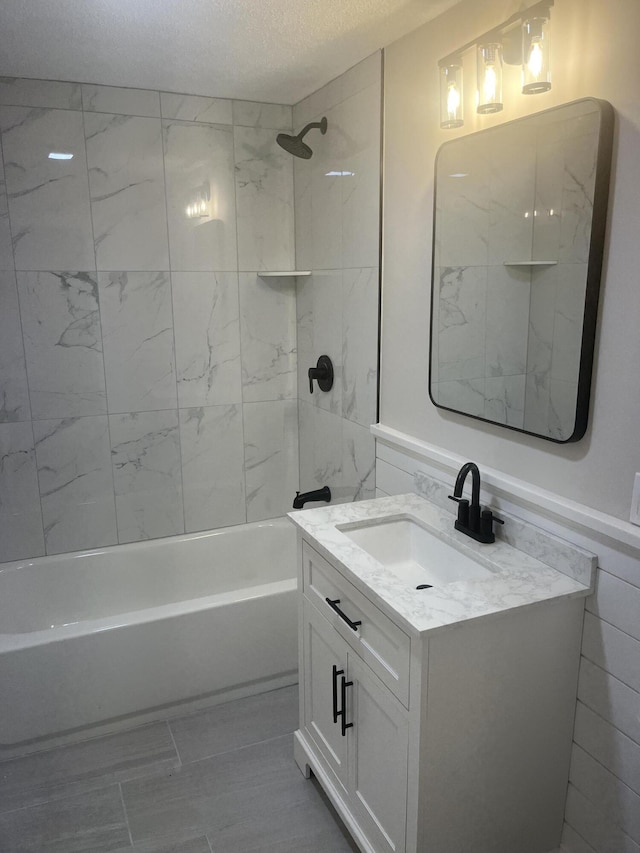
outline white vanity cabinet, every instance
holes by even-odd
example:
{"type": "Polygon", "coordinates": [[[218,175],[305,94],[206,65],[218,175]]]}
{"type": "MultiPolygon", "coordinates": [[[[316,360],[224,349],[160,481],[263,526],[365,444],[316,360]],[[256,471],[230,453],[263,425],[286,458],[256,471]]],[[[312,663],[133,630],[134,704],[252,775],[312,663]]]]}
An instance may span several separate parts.
{"type": "Polygon", "coordinates": [[[559,845],[568,775],[584,598],[565,598],[503,613],[494,618],[470,619],[436,632],[416,632],[389,608],[367,597],[367,588],[341,566],[332,564],[313,548],[313,538],[299,535],[300,726],[293,745],[297,763],[306,775],[312,770],[363,851],[375,853],[548,853],[559,845]]]}

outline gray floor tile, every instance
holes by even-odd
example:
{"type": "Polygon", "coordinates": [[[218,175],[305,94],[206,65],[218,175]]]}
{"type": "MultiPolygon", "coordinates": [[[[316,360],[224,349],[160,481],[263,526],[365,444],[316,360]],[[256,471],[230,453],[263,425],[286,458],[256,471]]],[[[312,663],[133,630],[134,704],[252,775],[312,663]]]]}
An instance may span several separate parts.
{"type": "Polygon", "coordinates": [[[162,722],[92,740],[18,758],[0,763],[0,813],[65,797],[150,773],[163,768],[176,766],[179,762],[167,724],[162,722]]]}
{"type": "MultiPolygon", "coordinates": [[[[249,835],[257,832],[263,840],[272,832],[297,822],[298,827],[309,821],[330,826],[332,819],[315,790],[303,777],[293,759],[292,737],[288,735],[283,737],[190,764],[170,773],[122,784],[122,791],[134,842],[165,838],[178,840],[205,832],[219,846],[226,837],[233,838],[233,827],[249,835]]],[[[241,851],[240,846],[227,848],[241,851]]]]}
{"type": "Polygon", "coordinates": [[[171,721],[170,725],[180,757],[185,764],[190,762],[291,733],[298,727],[298,690],[295,686],[289,687],[223,704],[203,712],[171,721]]]}
{"type": "Polygon", "coordinates": [[[204,835],[199,837],[177,842],[167,842],[164,840],[138,844],[124,848],[116,853],[211,853],[211,849],[208,840],[204,835]]]}
{"type": "Polygon", "coordinates": [[[131,846],[118,785],[93,792],[0,815],[0,849],[5,853],[113,853],[131,846]]]}

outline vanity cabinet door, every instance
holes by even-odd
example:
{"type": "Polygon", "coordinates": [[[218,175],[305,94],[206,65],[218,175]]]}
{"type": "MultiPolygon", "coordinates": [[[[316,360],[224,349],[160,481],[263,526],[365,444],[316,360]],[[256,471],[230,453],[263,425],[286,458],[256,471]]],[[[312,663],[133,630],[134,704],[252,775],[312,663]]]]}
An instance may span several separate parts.
{"type": "Polygon", "coordinates": [[[334,712],[339,709],[341,698],[341,677],[346,675],[347,657],[345,644],[325,618],[305,600],[303,606],[304,678],[304,727],[346,793],[348,738],[342,734],[342,727],[339,720],[335,722],[334,712]]]}
{"type": "Polygon", "coordinates": [[[348,688],[347,719],[354,725],[348,730],[351,748],[349,785],[353,807],[358,821],[365,834],[379,851],[405,851],[406,827],[408,739],[408,723],[406,711],[392,694],[357,657],[349,655],[348,676],[352,686],[348,688]]]}

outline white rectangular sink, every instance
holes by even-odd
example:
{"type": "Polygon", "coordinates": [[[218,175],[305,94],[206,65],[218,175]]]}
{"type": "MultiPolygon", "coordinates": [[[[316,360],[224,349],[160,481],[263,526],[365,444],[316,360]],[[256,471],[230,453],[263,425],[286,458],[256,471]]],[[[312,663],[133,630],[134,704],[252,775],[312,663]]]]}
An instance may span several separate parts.
{"type": "Polygon", "coordinates": [[[426,584],[435,587],[458,581],[476,580],[491,577],[492,572],[427,530],[410,516],[338,526],[342,533],[380,563],[390,572],[407,583],[416,586],[426,584]]]}

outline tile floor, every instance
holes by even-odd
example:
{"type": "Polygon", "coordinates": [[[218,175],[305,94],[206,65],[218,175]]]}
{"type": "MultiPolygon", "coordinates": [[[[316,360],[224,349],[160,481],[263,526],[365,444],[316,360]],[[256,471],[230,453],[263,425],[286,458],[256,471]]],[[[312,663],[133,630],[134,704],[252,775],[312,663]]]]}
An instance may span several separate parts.
{"type": "Polygon", "coordinates": [[[314,781],[305,780],[293,759],[292,733],[297,726],[297,687],[291,687],[221,705],[206,711],[0,763],[0,853],[248,853],[253,850],[272,853],[346,853],[358,850],[314,781]]]}

